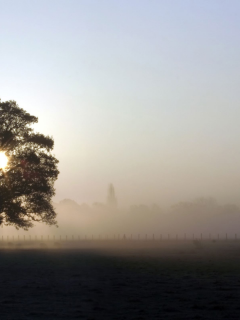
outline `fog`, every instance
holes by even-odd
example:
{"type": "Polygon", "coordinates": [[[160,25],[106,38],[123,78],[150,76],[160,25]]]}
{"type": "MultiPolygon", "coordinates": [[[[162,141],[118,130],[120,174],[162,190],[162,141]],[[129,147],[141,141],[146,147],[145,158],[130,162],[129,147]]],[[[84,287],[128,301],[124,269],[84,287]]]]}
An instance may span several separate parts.
{"type": "MultiPolygon", "coordinates": [[[[16,100],[20,107],[39,118],[36,131],[54,138],[54,153],[59,161],[60,174],[55,186],[56,190],[55,203],[59,228],[38,225],[26,233],[49,235],[56,234],[109,234],[157,234],[210,233],[238,232],[238,208],[233,212],[224,212],[228,204],[240,205],[240,152],[239,145],[240,91],[239,36],[240,30],[239,1],[110,1],[70,1],[32,1],[29,7],[29,1],[17,1],[5,1],[1,8],[1,42],[3,46],[1,64],[0,92],[2,101],[16,100]],[[94,201],[106,204],[106,188],[111,180],[116,188],[118,204],[116,208],[93,205],[94,201]],[[216,204],[209,209],[195,204],[196,199],[216,198],[216,204]],[[66,198],[75,202],[63,202],[66,198]],[[152,207],[155,202],[161,208],[152,207]]],[[[2,233],[24,233],[10,228],[3,227],[2,233]]]]}
{"type": "Polygon", "coordinates": [[[2,227],[1,234],[4,240],[8,237],[32,239],[64,239],[72,240],[83,239],[148,239],[202,239],[234,238],[240,236],[240,207],[235,204],[227,203],[220,204],[218,201],[210,197],[200,197],[192,200],[179,202],[166,207],[162,207],[158,204],[137,204],[126,207],[121,206],[118,202],[115,192],[114,186],[110,184],[106,201],[90,204],[84,203],[80,204],[70,199],[64,199],[57,203],[53,203],[57,214],[57,219],[58,227],[38,224],[26,231],[22,230],[17,230],[13,227],[6,226],[2,227]]]}

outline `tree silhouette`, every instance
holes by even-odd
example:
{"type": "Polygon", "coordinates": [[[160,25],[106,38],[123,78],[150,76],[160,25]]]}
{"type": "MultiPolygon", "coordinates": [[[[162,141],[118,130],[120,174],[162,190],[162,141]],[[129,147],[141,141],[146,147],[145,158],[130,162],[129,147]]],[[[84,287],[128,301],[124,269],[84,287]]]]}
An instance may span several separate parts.
{"type": "Polygon", "coordinates": [[[108,190],[107,202],[109,207],[116,208],[117,206],[117,200],[115,194],[115,190],[113,184],[110,184],[108,190]]]}
{"type": "Polygon", "coordinates": [[[0,225],[12,225],[17,228],[22,228],[26,230],[30,227],[32,227],[34,222],[43,222],[49,225],[56,225],[56,214],[51,203],[51,197],[55,194],[54,183],[58,176],[59,172],[57,168],[58,160],[51,154],[54,144],[53,138],[39,133],[34,133],[31,125],[38,122],[38,118],[29,114],[24,110],[18,107],[15,101],[0,102],[0,152],[4,152],[8,159],[7,167],[0,169],[0,225]]]}

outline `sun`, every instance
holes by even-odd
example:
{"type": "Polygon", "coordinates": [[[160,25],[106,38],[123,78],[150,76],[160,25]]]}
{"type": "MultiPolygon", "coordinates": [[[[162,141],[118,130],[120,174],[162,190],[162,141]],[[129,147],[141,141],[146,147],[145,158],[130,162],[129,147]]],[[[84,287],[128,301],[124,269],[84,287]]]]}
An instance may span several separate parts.
{"type": "Polygon", "coordinates": [[[4,152],[0,152],[0,169],[5,169],[6,165],[7,167],[8,159],[4,152]]]}

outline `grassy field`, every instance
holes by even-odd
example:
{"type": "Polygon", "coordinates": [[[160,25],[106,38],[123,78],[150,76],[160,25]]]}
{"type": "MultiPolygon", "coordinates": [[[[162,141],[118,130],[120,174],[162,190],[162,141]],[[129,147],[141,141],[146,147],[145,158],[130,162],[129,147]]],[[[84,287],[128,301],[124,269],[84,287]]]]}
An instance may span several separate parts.
{"type": "Polygon", "coordinates": [[[1,319],[172,319],[240,319],[240,242],[232,240],[226,241],[192,241],[91,241],[33,242],[0,242],[0,293],[1,319]]]}

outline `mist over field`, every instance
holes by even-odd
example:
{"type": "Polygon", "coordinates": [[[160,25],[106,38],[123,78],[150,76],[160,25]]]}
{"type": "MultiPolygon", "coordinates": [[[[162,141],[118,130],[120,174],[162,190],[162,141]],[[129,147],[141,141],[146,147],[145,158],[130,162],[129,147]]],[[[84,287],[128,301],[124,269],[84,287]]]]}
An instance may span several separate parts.
{"type": "Polygon", "coordinates": [[[240,319],[240,72],[240,0],[0,0],[0,268],[0,296],[1,320],[91,319],[104,320],[194,320],[225,320],[240,319]]]}
{"type": "Polygon", "coordinates": [[[27,231],[21,230],[17,230],[12,227],[4,227],[0,230],[2,236],[16,237],[25,235],[26,239],[43,236],[45,239],[54,237],[65,239],[66,235],[70,239],[82,239],[95,237],[93,239],[120,239],[124,237],[136,239],[140,238],[145,239],[159,239],[163,238],[182,239],[186,237],[190,239],[195,238],[225,238],[227,233],[228,237],[233,237],[240,236],[240,208],[234,204],[220,204],[212,198],[199,198],[191,201],[180,202],[164,208],[156,204],[151,205],[137,204],[129,207],[115,206],[115,207],[108,203],[98,202],[90,205],[85,203],[80,204],[70,199],[66,199],[54,204],[57,214],[58,229],[54,226],[49,227],[43,224],[35,224],[35,226],[27,231]]]}
{"type": "Polygon", "coordinates": [[[233,204],[220,205],[212,199],[206,199],[202,198],[191,202],[181,202],[168,208],[163,209],[157,205],[134,205],[129,208],[121,209],[113,209],[106,206],[101,208],[97,206],[78,205],[74,201],[68,200],[64,200],[55,206],[58,212],[59,232],[62,228],[66,232],[84,235],[84,234],[98,236],[99,234],[103,236],[124,235],[125,233],[128,237],[132,234],[136,238],[139,234],[144,238],[146,233],[150,238],[154,233],[157,238],[162,234],[165,238],[170,234],[174,237],[177,233],[179,237],[183,237],[184,232],[191,237],[193,233],[199,237],[201,233],[208,237],[210,232],[214,237],[218,234],[225,236],[226,232],[232,235],[239,232],[240,220],[240,208],[233,204]]]}

